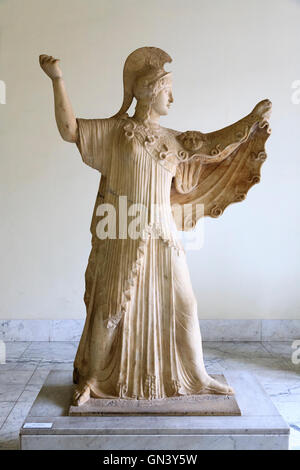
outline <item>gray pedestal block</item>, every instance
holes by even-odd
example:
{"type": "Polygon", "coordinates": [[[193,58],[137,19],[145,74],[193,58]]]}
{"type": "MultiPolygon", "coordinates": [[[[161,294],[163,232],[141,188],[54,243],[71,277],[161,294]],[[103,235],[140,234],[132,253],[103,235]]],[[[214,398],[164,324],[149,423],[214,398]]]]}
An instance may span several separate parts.
{"type": "Polygon", "coordinates": [[[251,374],[243,372],[225,373],[227,381],[235,388],[236,398],[243,416],[157,416],[69,417],[68,413],[73,391],[72,377],[70,371],[52,371],[47,378],[20,431],[21,450],[71,449],[102,450],[166,450],[251,449],[269,450],[274,449],[283,450],[288,449],[289,428],[259,383],[251,374]]]}

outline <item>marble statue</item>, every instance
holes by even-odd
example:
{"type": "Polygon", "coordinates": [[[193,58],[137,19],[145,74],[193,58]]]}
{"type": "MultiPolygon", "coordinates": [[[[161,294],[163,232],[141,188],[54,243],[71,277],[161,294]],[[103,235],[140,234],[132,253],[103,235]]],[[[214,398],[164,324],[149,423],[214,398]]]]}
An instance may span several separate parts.
{"type": "Polygon", "coordinates": [[[188,270],[185,251],[176,230],[193,230],[201,214],[218,218],[229,204],[243,200],[251,186],[259,182],[261,166],[266,157],[264,144],[270,133],[268,121],[271,109],[271,101],[263,100],[243,119],[223,129],[208,133],[193,131],[183,132],[163,127],[159,123],[160,116],[166,115],[173,101],[171,73],[165,71],[164,64],[172,60],[166,52],[156,47],[142,47],[131,53],[125,62],[123,75],[124,99],[120,111],[112,117],[103,119],[76,119],[66,91],[58,59],[45,55],[40,55],[40,66],[53,82],[56,122],[63,140],[76,144],[84,162],[101,173],[100,184],[91,225],[92,247],[86,272],[85,300],[87,316],[74,364],[74,405],[81,405],[91,398],[115,398],[151,399],[204,393],[235,394],[233,389],[209,376],[204,365],[196,301],[188,270]],[[135,211],[126,210],[131,205],[146,208],[139,220],[139,236],[129,236],[129,226],[135,211]],[[107,220],[108,207],[115,209],[116,230],[104,231],[99,228],[99,221],[107,220]],[[134,98],[137,100],[134,116],[126,114],[134,98]],[[186,205],[191,209],[186,212],[178,210],[186,205]],[[203,212],[196,210],[199,205],[203,208],[203,212]]]}

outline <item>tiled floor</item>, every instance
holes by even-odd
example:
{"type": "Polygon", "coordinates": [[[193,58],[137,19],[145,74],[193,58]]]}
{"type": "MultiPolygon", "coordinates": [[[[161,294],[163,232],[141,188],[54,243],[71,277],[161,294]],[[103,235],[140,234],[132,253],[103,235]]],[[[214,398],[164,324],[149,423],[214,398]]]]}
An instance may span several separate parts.
{"type": "MultiPolygon", "coordinates": [[[[300,365],[293,365],[291,359],[292,352],[291,343],[273,342],[264,343],[252,342],[244,343],[222,342],[209,342],[204,344],[204,355],[208,373],[220,373],[227,370],[247,370],[255,374],[266,390],[282,415],[291,426],[290,448],[300,450],[300,365]]],[[[7,357],[6,364],[0,365],[0,449],[18,449],[18,432],[28,412],[48,373],[52,369],[63,369],[72,371],[72,364],[78,344],[74,342],[12,342],[6,344],[7,357]]]]}

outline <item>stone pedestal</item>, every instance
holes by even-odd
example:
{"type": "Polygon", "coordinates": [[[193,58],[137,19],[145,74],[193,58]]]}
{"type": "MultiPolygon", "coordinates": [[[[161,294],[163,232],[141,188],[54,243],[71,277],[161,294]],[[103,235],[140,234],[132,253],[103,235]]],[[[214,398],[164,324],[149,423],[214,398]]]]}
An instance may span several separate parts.
{"type": "Polygon", "coordinates": [[[96,416],[68,416],[73,389],[72,374],[68,371],[52,371],[49,375],[30,411],[20,431],[21,450],[67,449],[112,450],[172,450],[240,449],[281,450],[288,449],[289,428],[256,379],[250,373],[238,372],[225,373],[227,381],[233,386],[236,392],[236,399],[242,415],[238,416],[96,416]]]}
{"type": "MultiPolygon", "coordinates": [[[[69,416],[149,416],[153,415],[166,416],[234,416],[241,415],[235,396],[210,394],[179,396],[162,399],[156,399],[148,400],[142,399],[138,400],[128,399],[99,399],[91,398],[87,402],[80,406],[70,406],[69,416]]],[[[227,383],[224,375],[212,375],[212,377],[222,383],[227,383]]]]}

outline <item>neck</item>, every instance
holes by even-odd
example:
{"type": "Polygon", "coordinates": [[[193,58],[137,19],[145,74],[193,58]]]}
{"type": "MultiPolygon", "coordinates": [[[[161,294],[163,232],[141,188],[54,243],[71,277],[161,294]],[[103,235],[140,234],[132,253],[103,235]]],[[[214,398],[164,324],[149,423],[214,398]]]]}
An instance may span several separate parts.
{"type": "Polygon", "coordinates": [[[150,111],[146,113],[143,109],[136,109],[135,113],[133,117],[137,120],[143,123],[144,125],[149,126],[157,127],[159,126],[159,122],[160,116],[155,110],[151,109],[150,110],[150,111]]]}

